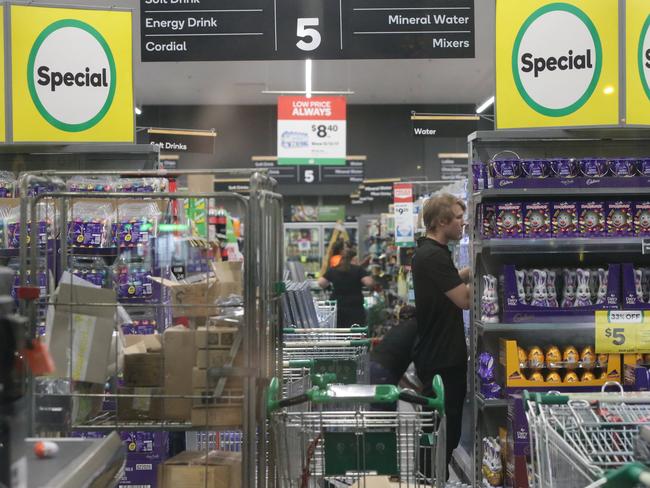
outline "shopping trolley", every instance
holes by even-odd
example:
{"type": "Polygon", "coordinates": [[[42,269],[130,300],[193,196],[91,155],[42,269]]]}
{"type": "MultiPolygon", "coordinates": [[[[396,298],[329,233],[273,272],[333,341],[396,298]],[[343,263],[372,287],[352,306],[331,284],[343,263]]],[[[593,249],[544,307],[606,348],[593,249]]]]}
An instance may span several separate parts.
{"type": "Polygon", "coordinates": [[[288,327],[283,329],[283,340],[286,342],[324,341],[359,340],[367,339],[368,335],[368,327],[357,326],[353,326],[349,328],[312,328],[312,329],[288,327]]]}
{"type": "Polygon", "coordinates": [[[634,449],[641,425],[650,425],[650,393],[624,393],[619,383],[609,382],[604,385],[602,393],[562,394],[551,392],[547,394],[523,392],[531,442],[531,462],[535,488],[591,488],[599,486],[622,488],[641,486],[650,486],[650,473],[643,464],[635,462],[634,449]],[[621,392],[606,393],[605,388],[617,384],[621,392]]]}
{"type": "Polygon", "coordinates": [[[444,389],[440,376],[433,379],[434,398],[427,398],[391,385],[330,385],[312,388],[295,397],[279,399],[279,381],[272,379],[268,390],[267,405],[272,431],[272,451],[275,457],[280,488],[313,488],[327,486],[356,486],[363,488],[372,476],[393,477],[399,479],[398,486],[408,488],[424,486],[430,483],[439,488],[444,487],[446,468],[446,423],[444,411],[444,389]],[[359,409],[344,411],[306,411],[310,404],[328,405],[333,403],[362,404],[391,404],[400,400],[416,405],[412,411],[363,411],[359,409]],[[423,437],[428,438],[430,459],[424,461],[432,468],[428,478],[422,473],[421,442],[423,437]],[[304,406],[304,411],[288,411],[289,407],[304,406]]]}
{"type": "Polygon", "coordinates": [[[287,376],[296,374],[295,368],[308,368],[313,373],[321,374],[330,373],[336,374],[338,380],[342,383],[364,383],[368,381],[369,375],[369,348],[372,340],[366,339],[355,339],[351,340],[327,340],[283,341],[283,378],[286,382],[287,376]]]}

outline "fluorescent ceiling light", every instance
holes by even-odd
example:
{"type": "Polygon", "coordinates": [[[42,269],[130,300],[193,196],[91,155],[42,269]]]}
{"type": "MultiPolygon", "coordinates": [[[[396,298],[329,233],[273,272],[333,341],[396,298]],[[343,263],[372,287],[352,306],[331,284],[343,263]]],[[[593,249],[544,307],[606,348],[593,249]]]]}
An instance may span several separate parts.
{"type": "Polygon", "coordinates": [[[486,110],[489,107],[494,104],[495,98],[493,95],[477,108],[476,113],[479,114],[486,110]]]}
{"type": "Polygon", "coordinates": [[[468,153],[438,153],[438,158],[445,159],[468,159],[468,153]]]}
{"type": "Polygon", "coordinates": [[[142,110],[141,108],[136,106],[135,109],[135,114],[139,116],[140,115],[142,114],[142,110]]]}
{"type": "Polygon", "coordinates": [[[446,115],[443,114],[439,115],[412,115],[410,120],[418,120],[441,121],[476,121],[481,119],[478,115],[451,115],[453,114],[446,115]]]}
{"type": "Polygon", "coordinates": [[[305,64],[305,88],[306,98],[312,98],[312,59],[306,59],[305,64]]]}

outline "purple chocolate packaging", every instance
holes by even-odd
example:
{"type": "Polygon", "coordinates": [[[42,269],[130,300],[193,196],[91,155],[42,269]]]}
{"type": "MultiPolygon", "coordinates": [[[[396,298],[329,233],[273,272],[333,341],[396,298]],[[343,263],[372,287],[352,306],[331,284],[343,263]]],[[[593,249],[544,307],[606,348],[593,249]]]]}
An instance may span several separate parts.
{"type": "Polygon", "coordinates": [[[579,223],[580,235],[584,237],[589,237],[602,236],[606,234],[606,206],[604,202],[595,202],[583,202],[579,204],[579,223]]]}
{"type": "Polygon", "coordinates": [[[482,396],[486,399],[493,399],[500,398],[502,390],[501,386],[496,383],[493,382],[489,383],[485,383],[481,384],[481,388],[480,388],[482,396]]]}
{"type": "Polygon", "coordinates": [[[578,219],[578,203],[574,202],[558,202],[552,204],[552,235],[555,237],[574,237],[579,234],[578,219]]]}
{"type": "Polygon", "coordinates": [[[609,168],[613,176],[620,177],[629,177],[636,176],[637,172],[637,167],[636,160],[630,159],[614,159],[609,161],[609,168]]]}
{"type": "Polygon", "coordinates": [[[642,202],[634,202],[634,231],[636,236],[646,237],[650,236],[650,201],[646,201],[642,202]]]}
{"type": "Polygon", "coordinates": [[[496,204],[496,238],[519,238],[523,237],[523,220],[522,203],[502,203],[500,204],[496,204]]]}
{"type": "Polygon", "coordinates": [[[481,234],[484,239],[489,239],[494,237],[496,233],[496,206],[489,204],[482,204],[481,209],[482,214],[481,223],[481,234]]]}
{"type": "Polygon", "coordinates": [[[127,457],[123,476],[118,483],[118,488],[126,487],[139,488],[154,488],[158,486],[157,479],[158,466],[165,461],[165,457],[155,454],[131,453],[127,453],[127,457]]]}
{"type": "Polygon", "coordinates": [[[106,228],[105,223],[101,222],[93,221],[86,222],[80,219],[68,223],[68,241],[69,245],[79,247],[86,247],[91,248],[102,247],[106,244],[105,240],[106,228]]]}
{"type": "Polygon", "coordinates": [[[524,204],[524,233],[526,237],[534,238],[537,237],[552,237],[551,218],[551,204],[548,202],[533,202],[524,204]]]}
{"type": "MultiPolygon", "coordinates": [[[[142,230],[142,227],[145,223],[139,220],[133,220],[126,222],[122,222],[118,224],[113,224],[113,234],[115,243],[119,248],[128,247],[134,247],[140,244],[145,244],[149,242],[150,233],[146,230],[142,230]]],[[[151,223],[146,225],[151,226],[151,223]]]]}
{"type": "Polygon", "coordinates": [[[606,231],[608,236],[630,236],[634,235],[634,216],[632,203],[628,201],[607,202],[607,216],[606,221],[607,229],[606,231]]]}
{"type": "Polygon", "coordinates": [[[166,457],[168,453],[169,445],[169,432],[128,432],[124,431],[119,433],[126,446],[127,452],[132,453],[154,453],[166,457]]]}

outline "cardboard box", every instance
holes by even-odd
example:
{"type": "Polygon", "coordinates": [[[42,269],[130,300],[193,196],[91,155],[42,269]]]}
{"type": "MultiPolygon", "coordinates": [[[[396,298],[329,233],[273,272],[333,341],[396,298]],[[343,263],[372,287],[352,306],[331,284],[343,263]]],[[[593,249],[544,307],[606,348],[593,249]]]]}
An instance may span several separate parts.
{"type": "Polygon", "coordinates": [[[209,453],[184,451],[160,465],[158,474],[159,488],[241,488],[241,454],[233,452],[213,451],[209,453]]]}
{"type": "MultiPolygon", "coordinates": [[[[230,359],[230,350],[200,349],[198,349],[195,354],[196,360],[196,367],[203,369],[214,367],[224,367],[230,359]]],[[[240,350],[234,359],[233,366],[243,366],[243,357],[240,350]]]]}
{"type": "Polygon", "coordinates": [[[196,329],[196,348],[225,349],[229,350],[232,346],[239,331],[238,327],[215,327],[211,326],[207,327],[203,326],[196,329]]]}
{"type": "Polygon", "coordinates": [[[226,297],[232,294],[242,294],[242,262],[219,262],[212,264],[212,272],[199,275],[190,279],[175,281],[158,277],[151,277],[152,280],[161,284],[169,290],[171,298],[173,317],[203,317],[218,314],[218,307],[214,304],[219,298],[226,297]]]}
{"type": "Polygon", "coordinates": [[[214,389],[195,389],[193,393],[194,398],[193,401],[193,406],[214,406],[241,405],[244,399],[242,387],[237,388],[226,385],[226,386],[219,397],[214,397],[214,389]]]}
{"type": "Polygon", "coordinates": [[[124,347],[128,348],[135,345],[141,343],[145,345],[146,351],[151,352],[158,352],[162,350],[162,339],[160,334],[122,334],[123,339],[124,347]]]}
{"type": "Polygon", "coordinates": [[[159,388],[137,387],[139,388],[118,388],[118,395],[139,395],[132,397],[117,396],[117,416],[118,420],[163,420],[163,390],[159,388]]]}
{"type": "Polygon", "coordinates": [[[238,427],[242,425],[243,421],[243,405],[215,405],[211,406],[194,406],[191,410],[191,420],[193,426],[220,427],[238,427]]]}
{"type": "Polygon", "coordinates": [[[158,352],[148,353],[150,352],[140,353],[129,353],[127,348],[124,357],[124,366],[123,377],[125,385],[131,387],[139,386],[146,387],[159,387],[163,385],[163,371],[162,354],[158,352]]]}
{"type": "MultiPolygon", "coordinates": [[[[192,371],[192,386],[194,390],[201,389],[207,389],[214,388],[218,382],[219,378],[208,377],[208,369],[202,369],[198,367],[194,367],[192,371]]],[[[243,388],[243,377],[227,377],[225,389],[239,389],[243,388]]]]}
{"type": "Polygon", "coordinates": [[[57,378],[64,378],[80,381],[104,384],[108,375],[112,337],[115,326],[116,295],[114,290],[98,288],[86,281],[65,272],[62,276],[60,283],[52,298],[53,305],[48,309],[46,331],[46,342],[56,367],[53,376],[57,378]],[[84,305],[102,303],[109,306],[84,305]]]}
{"type": "Polygon", "coordinates": [[[153,488],[157,486],[157,480],[158,470],[164,459],[164,456],[153,454],[147,454],[136,452],[128,452],[127,454],[124,473],[118,484],[119,488],[126,487],[140,488],[145,487],[153,488]]]}
{"type": "MultiPolygon", "coordinates": [[[[195,359],[195,335],[193,331],[182,326],[175,326],[167,329],[163,334],[164,380],[164,390],[167,395],[192,395],[192,371],[195,359]]],[[[189,421],[191,417],[192,398],[167,398],[165,402],[165,416],[166,420],[189,421]]]]}

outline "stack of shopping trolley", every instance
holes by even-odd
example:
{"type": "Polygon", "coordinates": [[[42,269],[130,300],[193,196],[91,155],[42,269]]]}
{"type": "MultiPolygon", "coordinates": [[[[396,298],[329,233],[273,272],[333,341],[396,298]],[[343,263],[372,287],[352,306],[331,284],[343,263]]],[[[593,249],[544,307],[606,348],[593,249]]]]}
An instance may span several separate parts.
{"type": "Polygon", "coordinates": [[[610,488],[630,488],[638,486],[650,486],[650,473],[647,469],[650,451],[646,445],[650,437],[650,393],[624,393],[622,388],[617,393],[605,393],[603,388],[603,392],[598,394],[545,394],[525,392],[526,412],[529,425],[531,442],[531,459],[535,488],[576,488],[604,486],[610,488]]]}

